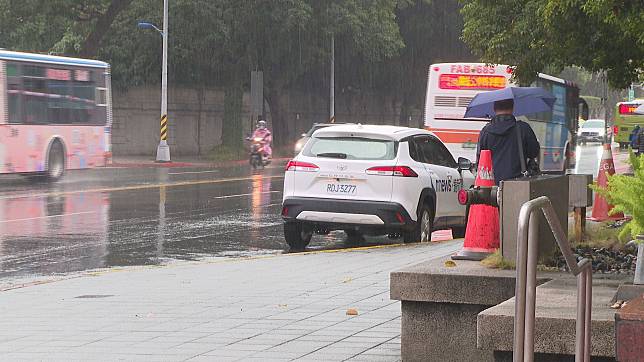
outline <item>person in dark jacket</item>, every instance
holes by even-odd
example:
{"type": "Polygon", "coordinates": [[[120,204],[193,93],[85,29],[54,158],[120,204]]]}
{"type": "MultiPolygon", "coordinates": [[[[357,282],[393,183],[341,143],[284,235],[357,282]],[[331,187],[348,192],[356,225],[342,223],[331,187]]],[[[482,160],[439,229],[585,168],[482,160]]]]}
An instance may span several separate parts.
{"type": "Polygon", "coordinates": [[[480,156],[480,150],[492,150],[493,169],[496,185],[499,185],[500,181],[521,177],[522,175],[522,168],[520,158],[520,153],[515,128],[518,128],[523,147],[523,151],[526,158],[535,158],[539,155],[540,149],[539,143],[530,125],[525,122],[516,120],[513,114],[514,101],[511,99],[494,102],[494,107],[495,115],[489,123],[484,127],[480,133],[477,151],[477,163],[480,156]]]}
{"type": "Polygon", "coordinates": [[[630,142],[631,148],[636,149],[638,148],[639,144],[639,136],[642,132],[640,126],[638,125],[637,124],[629,136],[629,140],[630,142]]]}

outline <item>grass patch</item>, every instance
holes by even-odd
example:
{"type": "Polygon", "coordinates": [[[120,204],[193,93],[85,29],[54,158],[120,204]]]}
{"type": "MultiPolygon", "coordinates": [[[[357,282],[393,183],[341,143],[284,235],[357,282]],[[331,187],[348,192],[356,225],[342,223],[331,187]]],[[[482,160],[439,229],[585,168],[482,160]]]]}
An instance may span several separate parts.
{"type": "Polygon", "coordinates": [[[220,145],[213,148],[207,155],[208,159],[217,162],[232,161],[243,160],[248,157],[246,149],[241,147],[235,147],[220,145]]]}
{"type": "MultiPolygon", "coordinates": [[[[483,260],[482,259],[481,264],[489,268],[495,269],[508,270],[515,270],[516,266],[515,262],[503,258],[499,248],[495,252],[483,260]]],[[[537,271],[544,272],[555,272],[559,270],[555,267],[549,266],[539,263],[537,266],[537,271]]]]}
{"type": "Polygon", "coordinates": [[[500,249],[498,249],[492,254],[481,261],[481,264],[489,268],[499,269],[506,270],[511,270],[516,268],[515,263],[506,259],[502,257],[500,249]]]}
{"type": "Polygon", "coordinates": [[[620,241],[618,237],[624,226],[622,225],[615,227],[612,222],[600,223],[594,223],[590,222],[586,224],[586,229],[583,241],[575,240],[574,227],[571,222],[569,233],[569,238],[573,247],[610,248],[608,249],[620,250],[624,248],[624,243],[620,241]]]}

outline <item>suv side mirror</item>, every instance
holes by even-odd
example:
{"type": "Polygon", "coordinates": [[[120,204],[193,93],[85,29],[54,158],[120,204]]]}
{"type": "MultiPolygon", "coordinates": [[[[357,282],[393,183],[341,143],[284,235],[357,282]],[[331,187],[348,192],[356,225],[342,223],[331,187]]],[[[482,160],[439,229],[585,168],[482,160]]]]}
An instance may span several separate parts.
{"type": "Polygon", "coordinates": [[[473,165],[471,161],[468,159],[463,157],[459,157],[458,160],[458,167],[459,171],[467,170],[471,170],[473,165]]]}

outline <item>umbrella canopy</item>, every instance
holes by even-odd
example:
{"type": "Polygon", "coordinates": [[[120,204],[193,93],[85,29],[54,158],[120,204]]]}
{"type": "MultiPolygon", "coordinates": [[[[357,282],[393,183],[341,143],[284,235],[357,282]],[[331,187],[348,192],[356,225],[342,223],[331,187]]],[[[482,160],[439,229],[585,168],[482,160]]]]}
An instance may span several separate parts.
{"type": "Polygon", "coordinates": [[[636,109],[635,112],[635,113],[640,114],[644,114],[644,104],[639,105],[636,109]]]}
{"type": "Polygon", "coordinates": [[[514,109],[513,114],[516,116],[530,114],[547,111],[551,111],[556,99],[551,93],[539,87],[510,87],[499,90],[479,93],[475,96],[466,110],[465,117],[490,118],[495,115],[493,107],[496,101],[511,99],[514,101],[514,109]]]}

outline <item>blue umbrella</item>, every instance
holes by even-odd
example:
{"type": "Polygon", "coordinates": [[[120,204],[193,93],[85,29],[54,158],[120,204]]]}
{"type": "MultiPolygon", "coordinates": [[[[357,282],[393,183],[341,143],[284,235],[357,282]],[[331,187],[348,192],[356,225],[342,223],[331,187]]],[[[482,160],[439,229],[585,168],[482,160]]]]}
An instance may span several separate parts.
{"type": "Polygon", "coordinates": [[[510,87],[499,90],[479,93],[473,99],[467,108],[466,112],[464,117],[491,118],[495,113],[493,108],[494,102],[502,100],[513,99],[514,103],[514,110],[513,114],[516,116],[530,114],[547,111],[551,111],[556,99],[551,93],[539,87],[510,87]]]}

